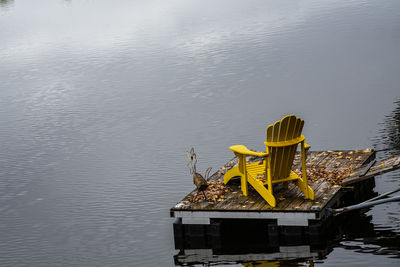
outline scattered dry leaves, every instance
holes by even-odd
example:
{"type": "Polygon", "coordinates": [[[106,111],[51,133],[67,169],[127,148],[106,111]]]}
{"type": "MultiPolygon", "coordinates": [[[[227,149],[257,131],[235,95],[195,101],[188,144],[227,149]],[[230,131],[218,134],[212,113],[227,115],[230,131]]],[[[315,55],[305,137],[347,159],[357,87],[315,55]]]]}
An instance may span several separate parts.
{"type": "MultiPolygon", "coordinates": [[[[188,198],[189,201],[193,203],[197,203],[205,201],[208,201],[210,204],[223,201],[225,198],[225,193],[232,191],[233,190],[228,187],[226,187],[223,183],[223,179],[217,179],[219,180],[214,180],[208,181],[208,186],[207,188],[204,192],[206,196],[206,200],[204,197],[203,193],[199,192],[195,198],[194,195],[190,195],[188,198]]],[[[196,195],[197,191],[195,191],[196,195]]]]}
{"type": "MultiPolygon", "coordinates": [[[[354,167],[352,166],[351,166],[347,168],[326,169],[325,167],[319,166],[320,167],[307,168],[307,177],[311,182],[315,182],[317,183],[322,180],[324,180],[328,181],[333,185],[340,185],[344,179],[352,175],[354,167]]],[[[297,169],[293,171],[302,178],[302,171],[298,169],[297,169]]]]}

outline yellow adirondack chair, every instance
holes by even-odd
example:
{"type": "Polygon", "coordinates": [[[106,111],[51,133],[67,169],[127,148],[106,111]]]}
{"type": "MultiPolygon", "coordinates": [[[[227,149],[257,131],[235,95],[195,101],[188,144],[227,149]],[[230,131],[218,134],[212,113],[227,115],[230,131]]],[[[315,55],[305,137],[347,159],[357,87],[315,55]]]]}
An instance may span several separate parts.
{"type": "Polygon", "coordinates": [[[230,148],[238,158],[238,165],[226,172],[224,176],[224,184],[228,183],[230,179],[237,176],[241,176],[241,188],[244,196],[248,196],[248,187],[247,183],[250,183],[258,192],[272,207],[276,207],[276,201],[273,195],[273,184],[278,183],[292,181],[296,181],[296,185],[301,189],[307,199],[314,200],[314,193],[309,185],[308,187],[306,169],[306,156],[307,152],[310,147],[305,141],[305,137],[301,133],[305,121],[293,115],[289,115],[271,125],[267,127],[266,147],[266,152],[258,152],[252,151],[241,145],[230,146],[230,148]],[[302,169],[302,179],[295,173],[291,169],[297,148],[300,143],[301,147],[302,169]],[[258,162],[252,163],[246,163],[246,155],[252,155],[264,158],[262,165],[258,162]],[[259,179],[260,175],[264,175],[266,182],[259,179]]]}

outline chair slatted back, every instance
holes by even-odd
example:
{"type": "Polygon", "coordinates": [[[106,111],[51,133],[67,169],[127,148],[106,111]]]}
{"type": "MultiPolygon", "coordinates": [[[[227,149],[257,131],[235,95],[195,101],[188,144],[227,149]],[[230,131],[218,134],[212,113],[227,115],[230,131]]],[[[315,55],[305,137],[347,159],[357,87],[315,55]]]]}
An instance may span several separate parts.
{"type": "MultiPolygon", "coordinates": [[[[293,115],[289,115],[271,125],[267,127],[267,134],[266,141],[269,142],[289,141],[295,138],[300,137],[304,124],[304,120],[300,119],[293,115]]],[[[272,179],[275,180],[286,178],[290,175],[291,167],[293,163],[298,144],[290,146],[282,147],[268,147],[271,159],[271,169],[272,179]]]]}

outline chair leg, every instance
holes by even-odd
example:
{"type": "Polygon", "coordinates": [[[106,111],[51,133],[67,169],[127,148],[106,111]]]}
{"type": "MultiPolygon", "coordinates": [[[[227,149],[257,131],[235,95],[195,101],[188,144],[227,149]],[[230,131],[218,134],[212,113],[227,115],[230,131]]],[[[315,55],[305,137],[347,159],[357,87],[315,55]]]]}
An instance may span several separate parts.
{"type": "Polygon", "coordinates": [[[248,194],[248,187],[247,183],[248,179],[247,180],[247,175],[242,175],[241,178],[241,189],[244,196],[247,196],[248,194]]]}
{"type": "Polygon", "coordinates": [[[302,167],[303,179],[299,178],[299,180],[297,180],[297,184],[299,187],[303,192],[306,198],[309,199],[314,200],[314,192],[310,186],[308,186],[307,176],[306,165],[306,161],[307,153],[306,151],[309,147],[306,150],[304,140],[302,143],[301,141],[301,151],[302,167]]]}
{"type": "Polygon", "coordinates": [[[224,175],[224,184],[227,184],[230,180],[231,178],[236,177],[240,177],[241,181],[241,189],[244,196],[246,196],[248,195],[248,191],[246,175],[240,172],[239,168],[240,167],[236,166],[231,169],[227,171],[224,175]]]}
{"type": "Polygon", "coordinates": [[[272,192],[272,187],[270,188],[266,188],[262,182],[249,175],[248,177],[248,181],[258,193],[262,196],[265,201],[267,201],[270,206],[275,207],[276,205],[276,200],[272,192]]]}
{"type": "Polygon", "coordinates": [[[299,178],[296,182],[296,184],[299,188],[304,194],[306,199],[314,200],[314,193],[313,189],[309,186],[308,187],[307,181],[302,180],[304,179],[299,178]]]}
{"type": "Polygon", "coordinates": [[[239,167],[237,166],[234,167],[226,172],[224,175],[224,184],[227,184],[230,180],[231,178],[239,176],[241,177],[243,174],[239,171],[239,167]]]}

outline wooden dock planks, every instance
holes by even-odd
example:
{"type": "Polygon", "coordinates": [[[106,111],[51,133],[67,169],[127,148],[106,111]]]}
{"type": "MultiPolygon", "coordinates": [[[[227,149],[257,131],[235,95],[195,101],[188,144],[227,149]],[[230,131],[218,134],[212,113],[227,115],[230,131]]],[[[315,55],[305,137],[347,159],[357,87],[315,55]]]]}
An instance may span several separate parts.
{"type": "Polygon", "coordinates": [[[369,168],[367,172],[365,174],[364,167],[364,166],[361,167],[354,170],[354,174],[351,176],[343,180],[342,185],[347,185],[365,180],[375,176],[376,175],[382,174],[400,168],[400,156],[391,156],[393,157],[385,158],[386,159],[376,161],[373,165],[369,168]]]}
{"type": "MultiPolygon", "coordinates": [[[[216,218],[220,216],[224,213],[229,213],[228,218],[235,218],[235,213],[238,219],[255,212],[252,216],[260,215],[260,218],[266,218],[268,213],[274,214],[273,218],[279,218],[280,214],[285,218],[290,214],[296,214],[305,218],[319,218],[316,213],[324,211],[325,207],[330,207],[340,195],[339,193],[342,187],[339,185],[334,185],[331,181],[320,179],[313,181],[309,180],[309,184],[313,189],[315,193],[315,201],[305,199],[303,194],[295,185],[289,184],[287,189],[279,184],[274,185],[274,194],[277,200],[277,206],[273,209],[250,185],[247,197],[243,196],[240,187],[240,181],[233,179],[227,186],[232,190],[225,193],[224,198],[214,203],[213,201],[202,201],[198,203],[191,203],[187,198],[197,192],[195,189],[170,210],[173,217],[188,216],[216,218]],[[213,217],[215,213],[217,217],[213,217]],[[311,215],[304,215],[307,213],[311,215]]],[[[342,181],[346,184],[359,181],[370,178],[377,174],[391,170],[400,167],[400,157],[395,157],[378,162],[362,177],[358,176],[369,162],[375,157],[375,151],[367,150],[327,151],[309,151],[307,158],[307,168],[323,167],[327,170],[335,170],[349,168],[353,171],[352,176],[342,181]]],[[[222,179],[225,171],[234,166],[236,159],[233,159],[217,172],[209,179],[222,179]]],[[[292,170],[299,169],[301,164],[299,153],[296,153],[295,159],[292,170]]],[[[261,159],[250,155],[248,161],[258,161],[261,159]]]]}

